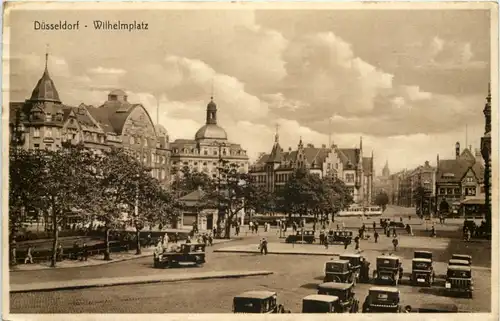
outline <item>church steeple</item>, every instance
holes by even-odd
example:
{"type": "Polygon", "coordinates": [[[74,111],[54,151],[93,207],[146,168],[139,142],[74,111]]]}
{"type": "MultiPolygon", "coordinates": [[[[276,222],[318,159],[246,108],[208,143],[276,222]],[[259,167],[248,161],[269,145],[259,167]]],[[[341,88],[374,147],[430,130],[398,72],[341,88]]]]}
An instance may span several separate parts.
{"type": "Polygon", "coordinates": [[[282,149],[279,143],[279,135],[278,131],[279,129],[279,125],[276,125],[275,141],[270,155],[269,157],[269,161],[268,162],[276,163],[280,163],[282,159],[282,149]]]}
{"type": "Polygon", "coordinates": [[[390,172],[389,168],[388,161],[387,159],[384,167],[382,171],[382,176],[386,177],[390,176],[390,172]]]}
{"type": "Polygon", "coordinates": [[[32,92],[31,98],[29,100],[33,102],[50,102],[61,103],[58,93],[53,81],[50,77],[48,70],[48,61],[49,55],[47,49],[45,56],[45,68],[42,76],[39,80],[32,92]]]}

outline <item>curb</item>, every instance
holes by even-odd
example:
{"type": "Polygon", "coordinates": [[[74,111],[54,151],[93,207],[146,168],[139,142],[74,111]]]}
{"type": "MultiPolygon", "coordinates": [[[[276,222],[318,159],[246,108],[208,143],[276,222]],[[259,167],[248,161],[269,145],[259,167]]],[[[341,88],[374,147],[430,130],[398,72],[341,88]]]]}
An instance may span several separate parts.
{"type": "MultiPolygon", "coordinates": [[[[9,272],[14,272],[12,273],[21,272],[39,271],[46,270],[68,269],[79,268],[84,268],[104,265],[116,263],[149,257],[151,257],[155,254],[153,252],[151,253],[138,255],[125,258],[115,259],[109,260],[111,261],[106,261],[102,260],[95,264],[89,265],[73,266],[61,267],[57,266],[53,268],[49,266],[39,268],[31,269],[9,269],[9,272]]],[[[224,241],[213,244],[213,247],[220,244],[224,244],[233,241],[241,240],[243,238],[233,238],[235,239],[224,240],[224,241]]],[[[214,252],[218,252],[215,249],[214,252]]]]}
{"type": "MultiPolygon", "coordinates": [[[[314,256],[339,256],[343,254],[335,253],[321,253],[315,252],[317,253],[311,252],[276,252],[270,251],[266,254],[271,255],[293,255],[314,256]]],[[[216,250],[213,252],[226,253],[237,253],[256,254],[261,254],[260,251],[248,250],[236,250],[218,249],[220,250],[216,250]]],[[[364,251],[363,250],[358,253],[363,253],[364,251]]]]}
{"type": "Polygon", "coordinates": [[[44,292],[46,291],[65,290],[70,290],[90,288],[112,286],[159,283],[166,282],[175,282],[191,280],[221,279],[230,278],[238,278],[252,276],[263,276],[275,273],[271,271],[248,271],[244,272],[232,271],[227,271],[225,272],[210,272],[194,273],[190,275],[182,276],[175,275],[161,276],[153,276],[148,278],[138,279],[137,277],[102,279],[104,280],[97,279],[81,281],[81,282],[76,281],[75,284],[64,284],[64,282],[60,282],[59,286],[56,281],[52,286],[49,282],[45,283],[22,285],[11,285],[10,293],[44,292]]]}

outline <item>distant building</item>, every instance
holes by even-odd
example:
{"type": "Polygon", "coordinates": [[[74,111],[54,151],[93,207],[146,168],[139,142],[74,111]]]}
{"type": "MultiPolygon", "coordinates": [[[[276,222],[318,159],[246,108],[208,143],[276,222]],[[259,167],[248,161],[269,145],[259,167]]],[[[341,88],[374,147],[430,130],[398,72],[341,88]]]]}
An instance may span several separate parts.
{"type": "Polygon", "coordinates": [[[48,55],[46,55],[45,70],[32,92],[31,97],[23,102],[10,102],[10,122],[11,138],[15,137],[14,132],[21,133],[23,140],[19,148],[56,150],[62,148],[66,145],[82,143],[87,147],[98,153],[113,147],[123,147],[130,151],[146,165],[151,167],[151,175],[159,180],[166,186],[169,182],[169,164],[168,133],[162,126],[154,124],[144,106],[128,102],[126,93],[121,90],[113,90],[108,95],[108,99],[99,107],[82,104],[76,107],[67,105],[63,103],[48,70],[48,55]]]}
{"type": "Polygon", "coordinates": [[[247,173],[249,166],[249,159],[246,151],[240,145],[229,141],[225,130],[217,124],[217,107],[213,99],[207,104],[206,115],[206,124],[199,129],[194,136],[194,139],[178,139],[171,143],[171,158],[173,170],[178,176],[182,168],[187,167],[191,170],[205,173],[211,177],[216,178],[218,173],[218,169],[221,164],[221,159],[230,164],[228,165],[235,166],[241,173],[247,173]]]}
{"type": "Polygon", "coordinates": [[[392,185],[391,176],[388,162],[387,160],[380,176],[375,177],[374,182],[374,196],[375,198],[378,193],[384,192],[388,195],[390,204],[391,203],[392,185]]]}
{"type": "Polygon", "coordinates": [[[286,151],[280,146],[278,132],[275,136],[275,141],[269,154],[261,154],[256,163],[251,166],[250,173],[255,179],[258,184],[266,188],[269,192],[273,192],[282,189],[290,178],[294,171],[300,168],[305,168],[311,173],[316,174],[321,177],[325,177],[330,176],[338,178],[344,182],[350,190],[356,203],[367,204],[371,202],[373,186],[373,157],[363,157],[362,140],[360,142],[360,148],[346,149],[342,149],[333,144],[329,149],[324,145],[317,147],[311,144],[304,145],[301,138],[295,151],[290,148],[286,151]]]}
{"type": "Polygon", "coordinates": [[[440,160],[438,154],[437,159],[436,190],[436,197],[437,211],[445,213],[458,213],[461,202],[473,198],[484,198],[484,169],[483,161],[480,154],[473,155],[470,150],[466,148],[460,153],[460,143],[457,142],[455,148],[455,159],[440,160]]]}

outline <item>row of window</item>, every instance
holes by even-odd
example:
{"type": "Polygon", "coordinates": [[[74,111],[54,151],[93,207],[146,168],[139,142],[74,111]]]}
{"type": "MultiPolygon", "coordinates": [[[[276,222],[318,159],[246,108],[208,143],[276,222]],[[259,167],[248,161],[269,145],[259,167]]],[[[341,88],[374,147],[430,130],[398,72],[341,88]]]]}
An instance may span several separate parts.
{"type": "MultiPolygon", "coordinates": [[[[461,193],[460,188],[440,188],[439,190],[439,194],[442,195],[461,195],[461,193]]],[[[464,194],[467,196],[475,196],[476,194],[476,187],[467,187],[465,188],[464,189],[464,194]]]]}
{"type": "MultiPolygon", "coordinates": [[[[179,148],[174,148],[173,151],[174,154],[179,154],[179,152],[182,154],[187,154],[200,155],[200,154],[196,148],[190,148],[192,149],[185,148],[181,150],[177,149],[179,148]]],[[[238,156],[245,155],[245,151],[241,150],[236,151],[232,152],[230,150],[226,149],[222,149],[221,154],[222,156],[226,156],[229,155],[233,156],[237,155],[238,156]]],[[[210,151],[212,152],[210,154],[214,156],[218,156],[219,155],[218,148],[215,149],[211,149],[211,150],[207,149],[203,149],[203,155],[208,156],[210,151]]]]}

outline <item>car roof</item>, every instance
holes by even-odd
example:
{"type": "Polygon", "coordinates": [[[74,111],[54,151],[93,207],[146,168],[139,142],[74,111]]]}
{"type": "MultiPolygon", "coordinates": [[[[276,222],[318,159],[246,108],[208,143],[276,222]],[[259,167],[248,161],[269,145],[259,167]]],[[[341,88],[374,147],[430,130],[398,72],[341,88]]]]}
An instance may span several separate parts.
{"type": "Polygon", "coordinates": [[[276,292],[268,291],[249,291],[242,293],[239,295],[235,296],[235,298],[239,298],[258,299],[265,299],[270,297],[276,295],[276,292]]]}
{"type": "Polygon", "coordinates": [[[400,291],[397,288],[393,287],[375,286],[377,287],[372,287],[368,290],[371,291],[375,291],[386,292],[397,293],[400,291]]]}
{"type": "Polygon", "coordinates": [[[343,254],[339,256],[342,257],[356,257],[358,258],[362,256],[359,254],[343,254]]]}
{"type": "Polygon", "coordinates": [[[452,256],[459,257],[463,257],[472,258],[472,257],[471,255],[461,254],[452,254],[452,256]]]}
{"type": "Polygon", "coordinates": [[[423,258],[415,258],[411,260],[414,262],[422,262],[431,263],[432,261],[431,259],[423,258]]]}
{"type": "Polygon", "coordinates": [[[346,264],[351,262],[347,260],[334,259],[329,261],[328,261],[324,264],[331,263],[337,263],[346,264]]]}
{"type": "Polygon", "coordinates": [[[449,265],[448,268],[450,270],[456,270],[467,271],[471,271],[471,268],[468,266],[449,265]]]}
{"type": "Polygon", "coordinates": [[[334,302],[339,300],[340,299],[336,296],[325,295],[317,294],[311,294],[313,295],[309,295],[303,298],[303,301],[313,301],[330,302],[334,302]]]}
{"type": "Polygon", "coordinates": [[[414,251],[414,253],[420,253],[431,254],[432,256],[432,252],[430,251],[414,251]]]}
{"type": "Polygon", "coordinates": [[[377,259],[393,259],[391,260],[397,259],[401,259],[397,256],[393,256],[385,255],[381,255],[383,256],[378,256],[377,259]]]}
{"type": "Polygon", "coordinates": [[[318,288],[335,289],[345,290],[350,288],[353,287],[353,284],[349,283],[341,283],[331,282],[327,282],[319,285],[318,284],[318,288]]]}
{"type": "Polygon", "coordinates": [[[204,243],[192,242],[190,243],[184,243],[180,245],[184,245],[188,246],[192,245],[205,245],[204,243]]]}
{"type": "Polygon", "coordinates": [[[469,261],[468,260],[454,259],[450,259],[449,261],[449,265],[454,265],[465,264],[469,265],[469,261]]]}

